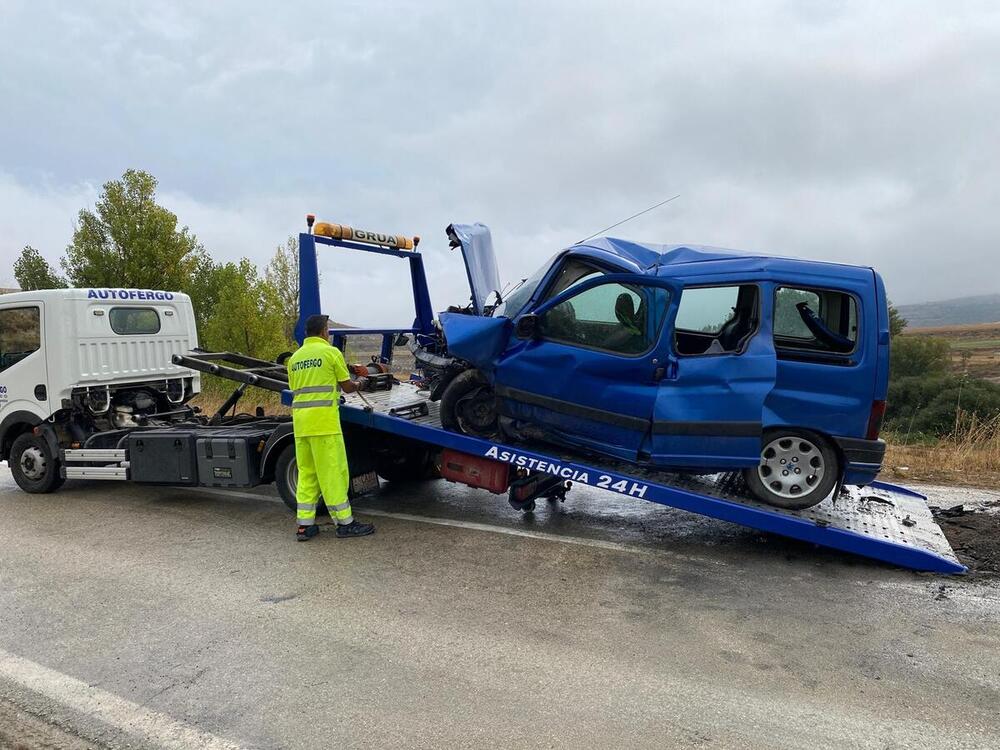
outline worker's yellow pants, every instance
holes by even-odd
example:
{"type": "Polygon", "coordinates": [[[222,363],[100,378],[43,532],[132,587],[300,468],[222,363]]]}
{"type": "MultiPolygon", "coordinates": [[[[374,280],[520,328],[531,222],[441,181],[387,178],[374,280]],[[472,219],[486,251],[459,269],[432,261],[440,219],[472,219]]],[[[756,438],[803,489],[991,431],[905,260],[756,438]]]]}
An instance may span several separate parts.
{"type": "Polygon", "coordinates": [[[343,434],[295,437],[298,478],[296,491],[297,509],[297,524],[303,526],[314,525],[318,499],[322,495],[331,516],[340,526],[353,522],[351,506],[348,497],[349,473],[343,434]]]}

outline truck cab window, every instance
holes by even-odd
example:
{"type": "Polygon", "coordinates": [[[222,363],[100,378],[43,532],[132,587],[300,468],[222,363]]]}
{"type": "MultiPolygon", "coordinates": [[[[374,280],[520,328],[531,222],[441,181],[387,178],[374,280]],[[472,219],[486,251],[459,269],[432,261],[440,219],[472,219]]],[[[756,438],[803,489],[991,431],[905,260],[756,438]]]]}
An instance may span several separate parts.
{"type": "Polygon", "coordinates": [[[0,373],[32,354],[40,348],[40,311],[38,307],[21,307],[0,310],[0,373]]]}
{"type": "Polygon", "coordinates": [[[774,340],[776,349],[804,353],[814,352],[821,355],[841,355],[851,353],[855,348],[858,333],[857,318],[857,304],[853,296],[847,293],[833,290],[819,290],[781,287],[776,290],[774,318],[774,340]]]}
{"type": "Polygon", "coordinates": [[[145,335],[158,333],[160,329],[160,319],[155,309],[151,308],[117,307],[111,309],[109,313],[109,320],[113,331],[120,335],[145,335]]]}
{"type": "Polygon", "coordinates": [[[754,284],[687,288],[682,293],[675,325],[675,343],[678,354],[685,355],[719,354],[740,352],[757,329],[759,320],[758,289],[754,284]]]}
{"type": "Polygon", "coordinates": [[[649,351],[653,346],[667,306],[668,291],[661,288],[646,288],[615,283],[606,283],[586,289],[556,305],[542,316],[541,332],[544,339],[634,356],[649,351]]]}

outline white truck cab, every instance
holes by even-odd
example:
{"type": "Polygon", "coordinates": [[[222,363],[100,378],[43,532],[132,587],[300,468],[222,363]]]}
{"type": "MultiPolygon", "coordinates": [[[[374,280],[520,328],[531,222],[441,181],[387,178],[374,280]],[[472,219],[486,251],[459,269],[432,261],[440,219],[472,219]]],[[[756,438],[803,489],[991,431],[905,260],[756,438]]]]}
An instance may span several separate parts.
{"type": "Polygon", "coordinates": [[[92,434],[148,424],[169,423],[177,414],[190,415],[186,402],[201,389],[198,373],[173,364],[170,357],[196,349],[198,343],[193,309],[188,295],[176,292],[117,288],[79,288],[18,292],[0,295],[0,459],[7,459],[16,479],[54,484],[34,491],[53,489],[61,481],[53,466],[60,447],[84,444],[92,434]],[[52,429],[37,430],[43,424],[52,429]]]}

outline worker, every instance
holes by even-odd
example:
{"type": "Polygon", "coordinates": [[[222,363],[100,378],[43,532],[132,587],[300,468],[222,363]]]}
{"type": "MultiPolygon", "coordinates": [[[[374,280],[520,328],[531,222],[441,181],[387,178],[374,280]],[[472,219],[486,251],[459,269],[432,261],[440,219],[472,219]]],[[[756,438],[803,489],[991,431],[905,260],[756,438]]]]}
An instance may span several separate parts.
{"type": "Polygon", "coordinates": [[[354,520],[348,496],[349,471],[339,414],[339,389],[349,394],[363,387],[364,378],[352,382],[342,352],[330,344],[327,315],[311,315],[305,322],[305,338],[301,346],[287,361],[289,384],[293,394],[292,410],[298,477],[296,492],[297,502],[297,541],[307,541],[319,533],[315,518],[318,499],[322,496],[337,527],[337,536],[341,538],[359,537],[374,533],[374,526],[354,520]]]}

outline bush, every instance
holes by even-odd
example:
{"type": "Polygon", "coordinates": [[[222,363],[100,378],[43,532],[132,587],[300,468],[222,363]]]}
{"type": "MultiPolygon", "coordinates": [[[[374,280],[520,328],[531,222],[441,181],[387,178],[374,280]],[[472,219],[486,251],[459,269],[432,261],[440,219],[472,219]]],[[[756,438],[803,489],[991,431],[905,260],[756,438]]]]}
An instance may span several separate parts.
{"type": "Polygon", "coordinates": [[[886,418],[887,429],[903,435],[928,435],[943,437],[962,429],[971,423],[982,423],[997,419],[1000,414],[1000,386],[985,380],[946,376],[931,377],[914,376],[897,378],[890,382],[886,418]]]}
{"type": "Polygon", "coordinates": [[[911,336],[897,336],[892,340],[890,362],[890,377],[895,379],[912,376],[923,376],[942,375],[947,372],[950,362],[950,346],[945,339],[911,336]]]}

